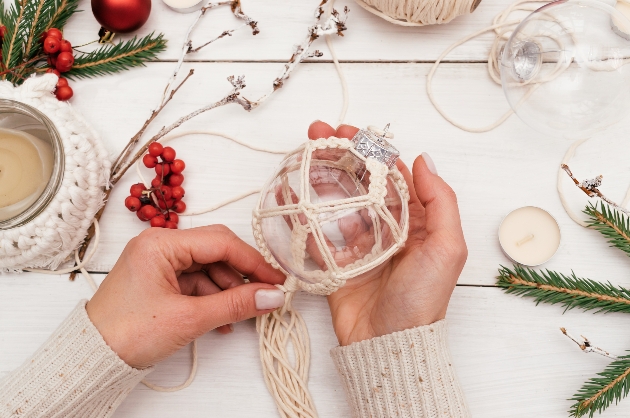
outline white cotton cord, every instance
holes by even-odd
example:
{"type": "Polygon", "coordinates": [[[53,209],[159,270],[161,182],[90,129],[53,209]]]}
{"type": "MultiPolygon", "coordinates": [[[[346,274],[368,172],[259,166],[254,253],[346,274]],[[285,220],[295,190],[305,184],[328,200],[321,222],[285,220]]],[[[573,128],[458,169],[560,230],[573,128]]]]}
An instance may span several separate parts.
{"type": "Polygon", "coordinates": [[[331,35],[325,35],[327,45],[334,63],[341,84],[342,90],[342,108],[339,116],[337,125],[341,125],[344,121],[346,116],[349,104],[349,92],[346,78],[341,66],[339,62],[334,48],[331,39],[331,35]]]}
{"type": "MultiPolygon", "coordinates": [[[[77,261],[77,265],[68,268],[57,270],[35,269],[23,269],[26,271],[41,274],[64,275],[81,269],[88,264],[98,247],[100,238],[100,228],[99,223],[95,218],[93,221],[94,226],[95,234],[92,241],[93,243],[89,252],[84,256],[83,260],[77,261]]],[[[78,249],[75,249],[75,260],[78,259],[78,249]]]]}
{"type": "Polygon", "coordinates": [[[403,26],[421,26],[447,23],[459,16],[465,14],[472,13],[480,3],[480,0],[446,0],[438,2],[427,0],[355,0],[355,2],[368,11],[378,16],[391,23],[403,26]]]}
{"type": "MultiPolygon", "coordinates": [[[[498,23],[478,31],[456,42],[446,49],[438,58],[432,67],[427,76],[426,88],[429,99],[435,108],[443,118],[453,125],[462,130],[473,133],[481,133],[490,131],[501,125],[514,113],[511,109],[507,111],[495,122],[483,127],[469,127],[459,123],[449,116],[436,101],[433,93],[432,84],[434,75],[443,59],[455,48],[484,33],[508,26],[517,24],[519,20],[515,20],[507,22],[498,23]]],[[[491,56],[489,60],[489,67],[495,65],[490,62],[499,58],[491,56]]]]}
{"type": "Polygon", "coordinates": [[[141,381],[144,385],[153,390],[159,392],[174,392],[182,390],[186,388],[191,385],[195,378],[197,373],[198,365],[198,353],[197,340],[193,340],[191,347],[191,356],[192,360],[191,369],[188,377],[185,382],[180,385],[174,387],[170,387],[160,386],[149,382],[145,379],[141,381]]]}
{"type": "MultiPolygon", "coordinates": [[[[449,46],[438,58],[428,73],[426,89],[430,101],[443,118],[456,127],[462,130],[473,133],[481,133],[491,131],[505,122],[514,112],[511,108],[494,122],[482,127],[472,127],[466,126],[456,121],[447,114],[435,100],[432,87],[433,78],[442,60],[455,48],[487,32],[494,31],[495,37],[488,58],[487,66],[489,75],[494,82],[501,86],[500,61],[501,43],[507,40],[515,28],[523,19],[516,19],[508,20],[511,14],[515,12],[533,12],[539,8],[538,3],[547,3],[547,0],[518,0],[494,17],[493,24],[469,35],[449,46]]],[[[584,227],[588,226],[570,206],[566,198],[563,186],[563,179],[566,175],[563,169],[559,167],[557,177],[557,190],[562,205],[571,219],[579,225],[584,227]]],[[[547,78],[537,81],[523,97],[516,107],[520,106],[542,83],[550,81],[567,69],[571,62],[563,64],[559,62],[556,67],[547,78]]],[[[562,160],[562,164],[568,164],[575,154],[578,147],[589,139],[588,138],[575,141],[569,148],[562,160]]],[[[624,208],[630,201],[630,188],[629,188],[621,205],[624,208]]],[[[550,38],[560,46],[560,39],[550,38]]],[[[594,71],[603,71],[606,69],[593,67],[594,71]]]]}
{"type": "Polygon", "coordinates": [[[318,418],[317,412],[307,384],[310,364],[310,341],[307,327],[301,315],[293,308],[292,303],[296,291],[300,289],[299,281],[293,276],[288,276],[284,284],[276,286],[285,292],[285,302],[283,307],[271,313],[256,318],[256,327],[259,334],[259,348],[265,382],[270,393],[273,397],[281,418],[318,418]],[[289,343],[293,352],[293,362],[289,359],[288,350],[289,343]]]}
{"type": "MultiPolygon", "coordinates": [[[[501,117],[494,122],[488,125],[480,127],[472,127],[466,126],[456,121],[448,115],[437,102],[434,96],[432,86],[433,78],[442,60],[456,48],[481,35],[488,32],[494,32],[494,39],[489,53],[487,66],[489,75],[496,84],[501,85],[500,64],[501,43],[507,41],[512,32],[523,19],[510,19],[511,13],[533,12],[539,8],[539,3],[548,3],[548,0],[518,0],[500,13],[495,16],[491,25],[475,32],[457,41],[448,47],[438,58],[433,65],[427,76],[426,88],[429,99],[435,108],[443,118],[453,125],[462,130],[473,133],[481,133],[491,131],[505,122],[514,112],[512,109],[507,110],[501,117]]],[[[552,78],[558,76],[564,69],[560,62],[550,77],[552,78]]],[[[524,97],[525,100],[534,90],[530,90],[524,97]]]]}
{"type": "MultiPolygon", "coordinates": [[[[326,34],[325,37],[327,46],[331,55],[336,70],[341,84],[342,90],[342,108],[338,120],[337,125],[339,126],[344,122],[349,104],[349,92],[346,78],[335,51],[330,34],[326,34]]],[[[329,13],[333,13],[334,5],[335,0],[330,0],[329,5],[329,13]]]]}
{"type": "MultiPolygon", "coordinates": [[[[272,154],[285,155],[290,151],[270,149],[247,143],[230,135],[216,131],[208,130],[190,130],[166,137],[160,140],[161,143],[165,143],[180,137],[192,135],[208,135],[221,137],[232,141],[240,145],[253,150],[272,154]]],[[[179,216],[193,216],[208,213],[216,210],[227,205],[243,199],[252,195],[260,193],[261,188],[250,190],[208,207],[189,211],[179,214],[179,216]]],[[[141,181],[147,189],[151,187],[150,183],[142,175],[140,163],[141,159],[136,162],[136,172],[141,181]]]]}
{"type": "Polygon", "coordinates": [[[262,189],[254,189],[249,191],[248,191],[233,197],[225,200],[212,206],[207,207],[203,209],[198,210],[189,212],[187,211],[178,215],[181,216],[194,216],[214,211],[229,204],[239,201],[247,197],[260,193],[262,189]]]}

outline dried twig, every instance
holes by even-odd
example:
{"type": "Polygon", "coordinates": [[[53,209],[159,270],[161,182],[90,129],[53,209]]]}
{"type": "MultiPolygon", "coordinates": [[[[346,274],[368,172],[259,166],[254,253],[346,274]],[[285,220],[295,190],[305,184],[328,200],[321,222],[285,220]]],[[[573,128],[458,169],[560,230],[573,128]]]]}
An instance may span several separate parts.
{"type": "Polygon", "coordinates": [[[186,33],[179,59],[171,76],[168,81],[162,96],[162,100],[156,109],[161,105],[168,95],[175,81],[187,54],[197,52],[204,47],[226,36],[230,36],[235,31],[247,26],[251,27],[253,36],[260,32],[256,22],[248,16],[244,14],[239,0],[229,0],[215,3],[209,3],[199,11],[195,19],[188,29],[186,33]],[[191,37],[192,33],[199,23],[201,18],[205,16],[207,11],[225,5],[229,5],[235,17],[244,21],[246,23],[235,29],[227,30],[217,37],[196,48],[193,49],[191,37]]]}
{"type": "Polygon", "coordinates": [[[165,100],[162,100],[160,105],[154,110],[139,131],[134,135],[126,146],[119,155],[112,167],[110,184],[114,185],[117,181],[116,175],[124,161],[126,161],[134,147],[136,146],[140,138],[151,123],[170,101],[182,86],[194,73],[194,69],[191,69],[187,75],[177,87],[169,92],[170,93],[165,100]]]}
{"type": "Polygon", "coordinates": [[[623,212],[627,215],[630,215],[630,210],[627,209],[619,205],[604,195],[598,188],[602,183],[603,177],[601,174],[594,179],[588,179],[581,182],[575,178],[570,168],[566,164],[562,164],[561,168],[566,172],[576,185],[579,188],[586,194],[590,197],[598,197],[607,203],[619,210],[623,212]]]}
{"type": "Polygon", "coordinates": [[[595,353],[614,360],[618,360],[618,357],[611,354],[609,352],[598,347],[593,346],[589,340],[585,337],[581,335],[582,341],[578,340],[570,334],[568,332],[563,326],[560,329],[562,333],[578,345],[581,350],[585,353],[595,353]]]}
{"type": "Polygon", "coordinates": [[[319,50],[311,51],[310,48],[313,42],[323,35],[330,34],[336,34],[343,37],[343,33],[347,28],[345,24],[349,10],[346,6],[342,14],[333,9],[329,17],[324,23],[320,23],[321,19],[324,14],[324,7],[328,2],[328,0],[322,0],[315,13],[316,19],[316,24],[308,28],[308,32],[304,41],[295,48],[294,52],[287,63],[285,64],[284,69],[280,76],[273,81],[271,90],[256,101],[251,101],[243,97],[239,103],[248,111],[257,107],[270,97],[276,91],[281,88],[294,70],[300,63],[306,59],[314,57],[320,57],[324,54],[319,50]]]}

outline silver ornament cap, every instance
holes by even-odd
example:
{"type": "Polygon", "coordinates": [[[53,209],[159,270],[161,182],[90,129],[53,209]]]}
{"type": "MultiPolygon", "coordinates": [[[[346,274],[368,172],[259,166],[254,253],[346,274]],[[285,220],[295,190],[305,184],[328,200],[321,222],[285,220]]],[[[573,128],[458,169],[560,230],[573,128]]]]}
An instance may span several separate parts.
{"type": "Polygon", "coordinates": [[[354,149],[360,154],[367,158],[372,158],[384,164],[390,169],[394,166],[400,155],[399,151],[392,145],[388,142],[386,138],[393,139],[393,134],[388,131],[390,126],[388,123],[384,130],[380,130],[370,125],[367,129],[360,129],[351,140],[354,145],[354,149]]]}

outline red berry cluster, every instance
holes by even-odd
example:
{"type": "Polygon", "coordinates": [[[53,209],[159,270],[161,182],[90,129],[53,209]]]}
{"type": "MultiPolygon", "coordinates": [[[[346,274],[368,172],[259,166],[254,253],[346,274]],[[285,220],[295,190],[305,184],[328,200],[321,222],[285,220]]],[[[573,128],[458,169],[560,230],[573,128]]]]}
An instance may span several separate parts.
{"type": "Polygon", "coordinates": [[[144,165],[148,168],[154,168],[157,174],[151,183],[151,188],[147,188],[141,183],[131,185],[130,196],[126,198],[125,205],[131,212],[136,212],[139,219],[143,221],[150,221],[151,227],[159,227],[177,229],[179,217],[178,213],[185,212],[186,206],[182,199],[186,191],[181,186],[184,180],[182,173],[185,168],[185,162],[180,159],[175,159],[176,153],[172,147],[164,147],[156,141],[149,146],[148,153],[143,158],[144,165]]]}
{"type": "Polygon", "coordinates": [[[71,43],[63,38],[62,32],[56,28],[52,28],[42,33],[41,40],[43,46],[43,50],[48,56],[48,63],[50,67],[46,72],[56,74],[59,78],[55,92],[56,97],[60,100],[65,101],[70,99],[73,95],[73,91],[66,78],[62,78],[60,74],[71,70],[74,63],[73,49],[71,43]]]}

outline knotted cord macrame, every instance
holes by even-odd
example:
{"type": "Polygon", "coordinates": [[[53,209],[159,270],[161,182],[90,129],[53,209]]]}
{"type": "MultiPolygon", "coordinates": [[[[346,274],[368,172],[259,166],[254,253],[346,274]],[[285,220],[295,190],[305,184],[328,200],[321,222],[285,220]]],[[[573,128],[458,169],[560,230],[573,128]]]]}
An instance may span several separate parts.
{"type": "MultiPolygon", "coordinates": [[[[286,174],[281,177],[281,193],[286,204],[270,208],[264,208],[265,192],[261,193],[257,207],[254,211],[252,224],[255,241],[266,261],[287,275],[284,285],[277,287],[285,292],[285,305],[280,309],[257,318],[257,329],[259,333],[259,347],[265,381],[282,418],[316,418],[318,414],[307,386],[310,360],[310,343],[305,322],[292,304],[295,291],[304,290],[314,294],[329,295],[344,285],[346,280],[366,272],[383,263],[404,246],[408,232],[408,209],[409,193],[407,185],[402,175],[394,165],[390,170],[385,164],[371,158],[366,159],[353,148],[352,142],[346,139],[331,137],[307,142],[289,155],[301,154],[299,170],[299,190],[297,203],[293,203],[292,192],[286,174]],[[314,150],[335,149],[348,150],[356,157],[364,161],[370,176],[367,190],[358,178],[341,163],[318,160],[318,165],[326,164],[345,171],[353,180],[358,189],[362,191],[359,196],[311,204],[309,187],[311,165],[314,150]],[[351,264],[339,267],[331,253],[322,230],[322,224],[342,218],[344,211],[366,209],[373,214],[375,244],[370,252],[351,264]],[[290,245],[294,271],[290,272],[281,265],[268,246],[264,235],[263,220],[275,217],[281,217],[289,221],[291,230],[290,245]],[[304,261],[309,257],[306,241],[309,236],[313,239],[325,265],[320,270],[306,270],[304,261]],[[399,223],[388,209],[387,187],[388,177],[392,182],[403,205],[399,223]],[[391,233],[393,242],[389,248],[385,248],[380,222],[385,222],[391,233]],[[293,362],[289,354],[291,350],[293,362]]],[[[275,179],[273,176],[263,190],[268,190],[275,179]]]]}
{"type": "MultiPolygon", "coordinates": [[[[496,84],[501,85],[500,63],[502,48],[518,25],[522,22],[526,15],[519,18],[512,18],[513,13],[533,12],[541,7],[540,3],[549,4],[549,0],[518,0],[494,17],[492,24],[457,41],[450,46],[440,55],[431,68],[427,76],[426,88],[428,97],[433,106],[443,118],[454,126],[467,132],[480,133],[491,131],[501,125],[515,112],[511,109],[507,110],[501,117],[491,124],[481,127],[470,127],[457,122],[447,114],[437,102],[434,96],[432,86],[433,78],[439,66],[449,53],[459,46],[485,33],[494,32],[494,39],[488,56],[487,67],[490,77],[496,84]]],[[[562,205],[569,217],[580,226],[587,227],[588,225],[570,206],[567,200],[562,183],[566,175],[560,166],[557,173],[557,190],[562,205]]],[[[541,83],[548,82],[559,75],[571,65],[570,61],[563,65],[560,61],[547,78],[536,81],[522,99],[520,103],[527,99],[541,83]]],[[[584,138],[575,141],[567,150],[560,164],[568,164],[575,154],[578,148],[590,138],[584,138]]],[[[621,206],[625,207],[630,201],[630,189],[629,187],[621,206]]],[[[592,69],[604,71],[609,68],[603,67],[592,69]]],[[[562,45],[558,39],[552,38],[557,44],[562,45]]]]}
{"type": "Polygon", "coordinates": [[[447,23],[459,16],[473,12],[478,6],[481,0],[445,0],[441,1],[429,0],[355,0],[355,2],[368,11],[378,16],[391,23],[403,26],[421,26],[447,23]]]}
{"type": "Polygon", "coordinates": [[[104,194],[103,190],[107,186],[110,164],[107,153],[96,134],[82,117],[67,103],[57,100],[53,93],[58,79],[53,73],[29,78],[20,86],[14,87],[10,81],[0,81],[0,98],[14,100],[32,106],[47,116],[54,124],[62,141],[65,163],[62,182],[57,193],[45,209],[31,221],[21,226],[0,231],[0,272],[16,272],[29,267],[53,269],[66,260],[81,243],[97,212],[103,204],[104,194]]]}

